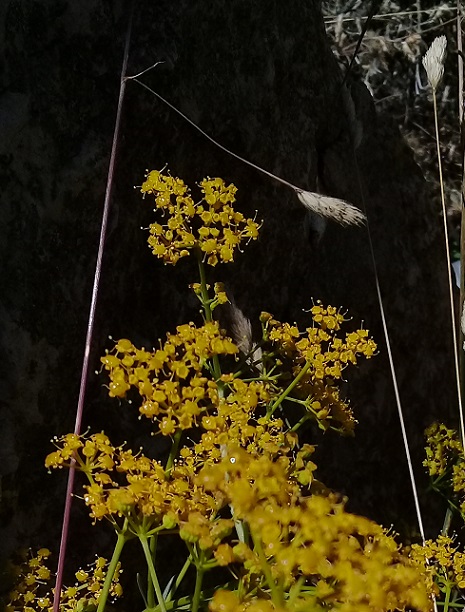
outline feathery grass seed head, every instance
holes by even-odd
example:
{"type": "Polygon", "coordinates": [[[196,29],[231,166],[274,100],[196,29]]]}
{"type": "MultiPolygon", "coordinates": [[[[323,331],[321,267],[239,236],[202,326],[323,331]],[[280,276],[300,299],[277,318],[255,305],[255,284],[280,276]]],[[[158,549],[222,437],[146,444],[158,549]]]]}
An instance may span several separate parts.
{"type": "Polygon", "coordinates": [[[340,199],[302,190],[296,188],[295,191],[300,202],[304,205],[306,209],[321,216],[334,221],[342,225],[360,225],[364,223],[366,219],[365,215],[361,210],[345,201],[340,199]]]}
{"type": "Polygon", "coordinates": [[[436,37],[425,54],[422,61],[424,67],[427,74],[428,81],[433,90],[436,90],[443,76],[444,70],[445,53],[447,42],[446,36],[442,35],[443,36],[436,37]]]}

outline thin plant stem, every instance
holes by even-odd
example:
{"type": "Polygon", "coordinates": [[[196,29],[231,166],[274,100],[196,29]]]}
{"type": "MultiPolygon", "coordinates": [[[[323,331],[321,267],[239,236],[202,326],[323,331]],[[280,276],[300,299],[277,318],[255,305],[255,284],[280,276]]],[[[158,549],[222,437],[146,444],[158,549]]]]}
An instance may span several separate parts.
{"type": "Polygon", "coordinates": [[[204,312],[206,323],[211,322],[213,319],[212,311],[210,307],[210,298],[208,292],[207,282],[204,264],[202,260],[202,255],[200,251],[197,251],[197,258],[200,280],[201,301],[204,312]]]}
{"type": "Polygon", "coordinates": [[[444,611],[446,612],[449,608],[450,599],[451,591],[451,587],[449,581],[447,581],[446,586],[446,592],[444,602],[444,611]]]}
{"type": "MultiPolygon", "coordinates": [[[[213,322],[213,317],[212,310],[210,305],[211,303],[209,295],[204,262],[202,260],[202,254],[198,249],[197,254],[197,258],[200,280],[201,301],[204,312],[206,322],[213,322]]],[[[218,355],[213,355],[212,359],[213,367],[213,372],[216,380],[219,381],[221,374],[221,368],[218,355]]],[[[219,382],[218,389],[221,396],[223,393],[223,386],[219,382]]]]}
{"type": "Polygon", "coordinates": [[[170,602],[174,596],[175,592],[179,587],[187,572],[192,563],[192,557],[193,556],[189,555],[179,573],[177,577],[174,585],[166,599],[166,603],[170,602]]]}
{"type": "MultiPolygon", "coordinates": [[[[151,578],[149,569],[147,569],[147,605],[149,609],[155,608],[155,594],[153,582],[151,578]]],[[[149,546],[152,560],[155,562],[155,556],[158,538],[158,534],[155,534],[151,537],[149,546]]]]}
{"type": "Polygon", "coordinates": [[[191,610],[191,612],[198,612],[202,597],[202,591],[203,579],[205,570],[202,564],[204,560],[203,557],[203,553],[201,553],[199,561],[196,567],[196,579],[194,592],[191,610]]]}
{"type": "Polygon", "coordinates": [[[290,430],[290,432],[295,432],[299,430],[302,425],[308,421],[311,417],[311,415],[307,413],[296,423],[290,430]]]}
{"type": "Polygon", "coordinates": [[[293,604],[294,600],[296,600],[300,593],[302,588],[304,585],[306,580],[304,576],[300,576],[297,581],[293,584],[291,588],[290,588],[288,601],[289,607],[293,604]]]}
{"type": "MultiPolygon", "coordinates": [[[[459,320],[462,321],[465,304],[465,208],[464,204],[465,184],[465,156],[463,160],[462,181],[462,194],[461,219],[460,242],[460,297],[459,320]]],[[[460,381],[462,393],[462,398],[465,391],[465,351],[463,348],[465,337],[464,330],[462,329],[462,325],[458,325],[460,329],[459,334],[459,363],[460,381]]],[[[461,442],[464,442],[463,437],[461,442]]]]}
{"type": "Polygon", "coordinates": [[[458,67],[458,108],[459,124],[462,128],[464,107],[463,106],[464,98],[464,93],[463,89],[464,81],[464,66],[463,59],[461,54],[463,51],[462,28],[461,0],[457,0],[456,8],[457,14],[456,28],[457,32],[458,67]]]}
{"type": "MultiPolygon", "coordinates": [[[[403,11],[399,11],[388,13],[378,13],[376,16],[377,19],[382,19],[390,17],[394,17],[398,18],[403,16],[418,15],[416,7],[414,10],[403,11]]],[[[330,16],[331,17],[324,17],[325,24],[334,24],[340,21],[342,23],[366,20],[369,17],[365,16],[355,17],[345,17],[341,19],[330,16]]],[[[423,8],[421,12],[427,14],[437,12],[437,8],[423,8]]],[[[444,12],[450,12],[454,9],[449,9],[448,7],[444,7],[444,12]]]]}
{"type": "Polygon", "coordinates": [[[217,147],[233,157],[258,171],[296,191],[300,191],[301,189],[295,185],[281,178],[248,160],[236,154],[222,145],[210,136],[177,108],[155,91],[137,78],[133,77],[127,77],[127,80],[132,80],[147,90],[159,99],[170,108],[179,115],[206,138],[217,147]]]}
{"type": "MultiPolygon", "coordinates": [[[[424,546],[426,540],[417,486],[413,466],[406,428],[403,410],[389,333],[381,290],[370,224],[367,211],[365,192],[361,177],[356,150],[353,145],[353,156],[363,209],[366,216],[366,225],[368,242],[374,277],[377,297],[388,358],[395,399],[397,408],[403,443],[408,469],[415,509],[419,530],[423,544],[424,546]]],[[[433,598],[434,611],[437,612],[436,599],[433,598]]]]}
{"type": "Polygon", "coordinates": [[[437,102],[436,89],[433,87],[433,102],[436,142],[438,165],[443,221],[447,268],[448,272],[450,306],[454,360],[455,366],[458,401],[461,436],[462,445],[465,445],[465,427],[462,402],[462,395],[458,351],[458,342],[454,302],[452,272],[450,264],[450,252],[448,236],[447,219],[443,178],[441,157],[437,102]]]}
{"type": "MultiPolygon", "coordinates": [[[[462,165],[461,222],[460,245],[460,300],[459,317],[461,321],[465,302],[465,202],[465,135],[464,133],[465,127],[463,119],[464,107],[464,65],[462,53],[463,51],[462,28],[461,1],[457,0],[457,22],[456,26],[457,32],[458,66],[458,115],[461,138],[462,156],[462,165]]],[[[460,324],[459,339],[460,348],[459,350],[460,358],[459,362],[460,382],[463,395],[465,392],[465,351],[461,349],[465,339],[465,333],[460,324]]]]}
{"type": "Polygon", "coordinates": [[[443,526],[441,530],[441,535],[447,536],[449,532],[451,524],[451,522],[453,514],[451,508],[447,508],[444,520],[443,526]]]}
{"type": "Polygon", "coordinates": [[[271,417],[275,411],[303,377],[309,369],[311,365],[311,361],[307,361],[299,373],[295,378],[281,394],[273,404],[267,412],[268,417],[271,417]]]}
{"type": "MultiPolygon", "coordinates": [[[[112,556],[105,579],[101,594],[100,593],[97,612],[103,612],[105,609],[113,578],[122,552],[124,546],[128,539],[125,528],[118,533],[117,540],[112,556]]],[[[125,525],[127,525],[127,521],[126,519],[125,525]]]]}
{"type": "Polygon", "coordinates": [[[283,598],[282,593],[279,588],[272,576],[271,571],[262,546],[259,538],[253,538],[254,544],[255,549],[258,555],[260,562],[260,567],[264,575],[271,592],[271,597],[273,604],[277,607],[281,607],[283,604],[283,598]]]}
{"type": "MultiPolygon", "coordinates": [[[[82,424],[85,396],[87,387],[91,348],[93,337],[104,250],[105,246],[110,209],[110,205],[113,186],[116,157],[126,85],[126,75],[129,55],[135,0],[133,0],[127,30],[121,73],[118,103],[105,194],[96,265],[94,275],[92,294],[89,312],[81,373],[80,387],[76,413],[74,433],[80,435],[82,424]]],[[[59,612],[62,585],[69,529],[71,509],[73,498],[75,471],[75,463],[72,459],[68,476],[58,561],[53,602],[53,612],[59,612]]]]}
{"type": "Polygon", "coordinates": [[[152,582],[161,612],[167,612],[165,604],[159,581],[157,576],[147,538],[144,534],[138,534],[138,537],[141,543],[143,549],[147,564],[149,572],[150,577],[152,582]]]}

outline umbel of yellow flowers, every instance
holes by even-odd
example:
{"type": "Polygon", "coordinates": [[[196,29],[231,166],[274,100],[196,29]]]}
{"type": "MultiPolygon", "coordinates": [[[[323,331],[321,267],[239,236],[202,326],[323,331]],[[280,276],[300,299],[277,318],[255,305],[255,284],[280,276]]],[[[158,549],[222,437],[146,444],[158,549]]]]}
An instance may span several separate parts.
{"type": "MultiPolygon", "coordinates": [[[[53,441],[57,449],[46,457],[46,468],[69,468],[72,463],[86,476],[83,498],[95,523],[105,521],[115,528],[118,540],[109,566],[99,558],[94,569],[76,572],[76,584],[64,591],[61,612],[96,608],[101,612],[110,598],[122,595],[118,581],[120,556],[126,541],[139,538],[147,562],[149,586],[147,597],[154,612],[166,612],[177,609],[217,612],[383,612],[412,608],[426,612],[431,607],[425,558],[410,558],[387,531],[370,520],[346,512],[342,498],[328,491],[316,478],[315,447],[299,440],[299,428],[310,421],[322,429],[352,434],[356,422],[348,402],[341,398],[338,385],[350,367],[375,354],[377,346],[364,329],[342,332],[346,318],[339,309],[316,302],[310,310],[309,325],[305,331],[262,312],[260,352],[245,355],[212,317],[213,310],[228,299],[220,284],[208,285],[204,267],[232,261],[242,245],[258,237],[259,224],[234,209],[236,188],[215,177],[199,183],[201,198],[196,203],[182,180],[152,170],[141,188],[142,194],[153,196],[158,220],[150,226],[149,244],[155,256],[172,265],[191,253],[198,258],[200,282],[191,285],[202,306],[203,324],[185,323],[151,349],[138,348],[128,339],[121,339],[100,360],[109,377],[108,393],[121,401],[129,396],[139,415],[150,420],[154,434],[172,442],[166,462],[153,459],[141,449],[133,451],[129,445],[115,446],[104,432],[82,435],[68,434],[53,441]],[[185,563],[180,560],[179,574],[163,592],[157,573],[162,557],[149,548],[163,538],[177,538],[186,549],[185,563]],[[190,567],[196,569],[194,593],[176,599],[176,591],[190,567]],[[220,569],[216,583],[212,576],[204,586],[204,574],[220,569]]],[[[41,582],[27,565],[7,612],[51,612],[51,598],[47,583],[49,570],[41,569],[41,582]]],[[[42,552],[34,563],[43,566],[47,555],[42,552]]]]}

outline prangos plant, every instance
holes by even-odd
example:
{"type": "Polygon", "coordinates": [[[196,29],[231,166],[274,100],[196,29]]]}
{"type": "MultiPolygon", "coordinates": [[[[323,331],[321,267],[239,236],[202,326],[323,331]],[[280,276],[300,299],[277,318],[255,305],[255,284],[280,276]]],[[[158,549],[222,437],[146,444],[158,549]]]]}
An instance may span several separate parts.
{"type": "MultiPolygon", "coordinates": [[[[182,180],[153,170],[140,188],[145,197],[154,198],[157,219],[150,227],[149,244],[155,256],[172,265],[191,255],[197,258],[200,279],[191,286],[202,306],[203,322],[180,325],[153,349],[137,348],[129,339],[121,339],[100,360],[109,377],[108,395],[123,399],[130,392],[140,416],[151,420],[154,437],[162,436],[172,442],[165,462],[158,462],[126,445],[115,447],[104,433],[82,435],[68,434],[53,441],[57,449],[46,457],[47,469],[69,467],[72,461],[87,478],[83,498],[94,522],[108,522],[116,531],[116,544],[109,564],[99,557],[94,569],[77,571],[75,585],[62,590],[61,610],[105,610],[111,598],[121,596],[118,578],[125,544],[133,538],[139,540],[148,569],[148,586],[140,602],[146,612],[181,610],[221,612],[249,612],[327,610],[353,611],[413,609],[429,610],[428,575],[424,565],[414,562],[400,548],[392,535],[368,519],[347,513],[342,500],[315,479],[314,447],[298,438],[303,423],[351,435],[356,424],[349,404],[341,398],[338,385],[349,366],[374,355],[377,347],[365,330],[343,333],[345,315],[338,309],[318,303],[310,308],[309,325],[305,332],[264,312],[260,317],[261,335],[257,343],[233,341],[213,318],[215,308],[229,300],[221,284],[209,285],[207,275],[208,266],[232,262],[241,246],[258,237],[259,223],[234,209],[236,188],[217,178],[200,182],[200,199],[196,201],[182,180]],[[161,538],[177,539],[184,546],[185,558],[180,560],[177,575],[162,585],[157,547],[161,538]],[[244,354],[238,346],[250,346],[244,354]]],[[[39,581],[32,567],[43,566],[48,554],[42,552],[25,567],[22,580],[10,596],[9,610],[52,610],[46,584],[51,572],[44,568],[39,581]]]]}

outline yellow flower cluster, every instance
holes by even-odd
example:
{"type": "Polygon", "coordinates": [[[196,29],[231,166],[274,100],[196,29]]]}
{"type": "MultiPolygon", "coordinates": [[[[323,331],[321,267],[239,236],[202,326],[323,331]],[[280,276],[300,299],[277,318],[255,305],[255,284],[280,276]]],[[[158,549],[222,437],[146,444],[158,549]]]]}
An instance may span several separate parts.
{"type": "Polygon", "coordinates": [[[413,561],[419,565],[427,573],[430,592],[434,592],[438,596],[438,586],[441,590],[449,584],[449,588],[453,585],[461,589],[465,588],[465,554],[457,549],[452,538],[444,535],[439,535],[436,541],[430,540],[426,541],[424,546],[415,544],[411,548],[410,555],[413,561]]]}
{"type": "MultiPolygon", "coordinates": [[[[49,587],[52,575],[44,561],[51,555],[49,549],[40,549],[35,557],[31,557],[19,570],[15,587],[9,594],[9,602],[4,612],[53,612],[53,588],[49,587]]],[[[105,558],[100,557],[86,570],[78,570],[75,575],[76,583],[71,587],[63,587],[60,599],[60,612],[75,612],[79,610],[87,610],[96,609],[107,573],[108,563],[105,558]]],[[[110,589],[111,598],[122,597],[122,588],[119,582],[119,578],[122,570],[118,563],[110,589]]]]}
{"type": "Polygon", "coordinates": [[[120,447],[114,448],[104,434],[95,434],[87,438],[69,433],[60,440],[55,440],[57,450],[47,456],[45,464],[49,468],[60,468],[68,465],[71,455],[75,458],[77,468],[88,476],[90,484],[85,486],[84,500],[93,519],[110,518],[114,523],[118,517],[129,517],[135,523],[139,517],[150,518],[152,527],[172,528],[181,520],[186,520],[190,513],[199,512],[206,516],[214,515],[218,505],[213,497],[194,484],[197,466],[187,462],[177,462],[171,470],[165,470],[160,463],[147,457],[140,452],[136,455],[130,450],[120,447]]]}
{"type": "Polygon", "coordinates": [[[31,557],[24,562],[21,566],[17,567],[15,572],[17,577],[14,588],[9,592],[9,604],[5,607],[5,612],[25,611],[30,612],[37,610],[49,609],[50,601],[42,586],[51,579],[51,573],[49,569],[46,565],[46,561],[52,552],[44,548],[37,551],[36,556],[31,557]]]}
{"type": "Polygon", "coordinates": [[[461,514],[465,519],[465,458],[462,444],[456,431],[448,428],[443,423],[434,423],[424,431],[427,439],[426,458],[423,463],[432,479],[434,488],[443,492],[455,508],[459,507],[461,514]]]}
{"type": "Polygon", "coordinates": [[[304,497],[298,484],[292,479],[289,460],[283,456],[273,461],[267,456],[253,457],[241,449],[227,454],[218,465],[203,467],[197,481],[234,509],[234,519],[247,523],[251,542],[222,543],[214,553],[219,565],[240,564],[246,573],[241,594],[220,590],[216,593],[210,606],[211,612],[239,612],[251,610],[321,610],[336,609],[345,612],[361,612],[403,609],[408,606],[421,610],[430,609],[423,572],[419,567],[400,552],[395,540],[380,527],[368,519],[347,513],[342,503],[331,497],[312,496],[304,497]],[[280,585],[285,591],[293,594],[287,602],[274,585],[280,585]]]}
{"type": "Polygon", "coordinates": [[[341,379],[343,370],[347,367],[349,363],[356,364],[359,356],[370,358],[375,354],[377,347],[374,341],[368,337],[368,332],[362,329],[345,334],[344,340],[336,336],[336,332],[340,331],[341,324],[344,320],[343,316],[332,306],[324,307],[320,304],[315,306],[311,310],[313,322],[317,325],[306,329],[307,335],[302,337],[296,326],[292,326],[287,323],[282,324],[266,313],[262,313],[262,320],[268,326],[268,338],[279,345],[280,349],[285,356],[291,356],[298,362],[310,361],[312,376],[317,379],[330,378],[341,379]]]}
{"type": "Polygon", "coordinates": [[[180,537],[187,542],[198,543],[200,550],[209,550],[216,549],[221,543],[224,538],[230,535],[234,527],[234,520],[218,518],[214,520],[199,512],[193,512],[188,515],[187,520],[181,522],[181,527],[179,533],[180,537]]]}
{"type": "Polygon", "coordinates": [[[187,256],[192,249],[198,249],[204,256],[204,260],[210,265],[215,266],[220,262],[233,262],[234,254],[244,240],[257,239],[259,226],[253,219],[245,218],[243,214],[233,209],[237,189],[233,184],[228,185],[220,178],[206,179],[200,182],[202,197],[199,203],[195,203],[190,194],[190,190],[181,179],[165,175],[158,171],[150,171],[140,190],[145,195],[150,194],[154,195],[156,207],[165,214],[165,223],[154,223],[150,225],[150,235],[148,242],[154,254],[165,262],[175,264],[181,258],[187,256]]]}
{"type": "MultiPolygon", "coordinates": [[[[423,568],[400,552],[394,538],[370,520],[347,513],[340,499],[326,492],[315,479],[314,446],[300,445],[296,428],[289,424],[284,401],[295,402],[326,427],[340,425],[349,430],[354,421],[347,403],[340,399],[336,385],[347,365],[375,353],[376,346],[363,329],[338,337],[344,317],[337,309],[318,304],[311,309],[314,323],[303,336],[295,326],[278,322],[270,315],[262,314],[264,369],[257,368],[256,377],[243,380],[235,370],[244,366],[236,361],[237,347],[212,321],[198,328],[191,323],[180,326],[154,350],[138,349],[127,339],[120,340],[101,360],[110,377],[109,396],[124,397],[132,390],[141,396],[140,414],[152,419],[160,434],[174,438],[167,466],[123,447],[114,447],[104,433],[85,436],[70,434],[55,442],[57,449],[45,459],[48,469],[69,466],[72,458],[88,478],[84,498],[94,519],[108,518],[120,531],[145,538],[158,533],[177,534],[185,541],[191,562],[203,571],[216,566],[228,567],[241,584],[237,592],[219,589],[209,604],[211,612],[334,610],[345,612],[385,611],[413,607],[419,610],[430,609],[423,568]]],[[[216,286],[209,305],[226,300],[222,287],[216,286]]],[[[205,285],[192,287],[205,300],[205,285]]]]}
{"type": "MultiPolygon", "coordinates": [[[[267,385],[260,381],[254,381],[246,382],[240,379],[233,379],[228,383],[224,382],[226,393],[219,400],[214,414],[202,418],[202,427],[205,431],[200,440],[200,444],[195,447],[196,453],[204,452],[211,453],[213,447],[217,447],[216,456],[220,447],[226,444],[243,447],[250,453],[273,453],[285,446],[289,437],[283,431],[283,420],[273,420],[259,415],[263,413],[270,396],[267,385]]],[[[223,381],[227,380],[228,376],[224,376],[223,381]]]]}
{"type": "Polygon", "coordinates": [[[463,449],[456,431],[447,427],[441,423],[434,423],[425,430],[427,445],[425,448],[426,458],[422,463],[428,470],[430,477],[442,477],[451,472],[453,466],[458,460],[463,459],[463,449]]]}
{"type": "MultiPolygon", "coordinates": [[[[208,305],[211,311],[213,312],[217,305],[224,304],[229,302],[223,283],[218,282],[214,283],[213,290],[214,296],[207,300],[208,305]]],[[[202,287],[201,283],[194,283],[189,286],[194,292],[198,298],[201,303],[204,304],[204,297],[202,294],[202,287]]],[[[207,291],[210,290],[210,285],[207,284],[206,287],[207,291]]]]}
{"type": "Polygon", "coordinates": [[[178,326],[175,334],[168,334],[165,342],[158,350],[152,351],[137,348],[127,339],[119,340],[113,352],[101,358],[101,362],[108,371],[110,377],[109,394],[113,397],[124,397],[131,387],[137,390],[143,401],[139,409],[141,414],[157,422],[161,434],[168,436],[179,430],[189,429],[199,422],[199,417],[204,414],[210,405],[218,402],[218,383],[204,375],[209,365],[208,360],[217,355],[234,355],[239,351],[231,340],[222,334],[216,322],[210,322],[199,328],[195,327],[192,323],[178,326]]]}
{"type": "Polygon", "coordinates": [[[95,472],[100,472],[113,469],[114,465],[113,455],[115,450],[111,444],[110,440],[104,433],[94,434],[87,439],[78,435],[70,433],[65,435],[59,441],[57,437],[53,440],[57,446],[57,450],[51,453],[46,458],[45,463],[46,469],[69,467],[72,457],[76,460],[78,468],[86,474],[91,475],[95,472]],[[78,449],[82,452],[77,453],[78,449]]]}
{"type": "Polygon", "coordinates": [[[269,313],[261,313],[264,341],[270,341],[277,351],[278,356],[283,360],[284,371],[291,369],[296,377],[305,367],[305,372],[296,388],[297,398],[305,398],[306,409],[313,415],[323,429],[331,427],[346,433],[351,433],[356,422],[348,403],[341,399],[336,382],[342,379],[343,372],[349,364],[357,364],[360,356],[370,359],[376,352],[376,344],[368,335],[368,331],[361,329],[348,333],[342,339],[337,335],[344,320],[343,315],[332,306],[324,307],[319,303],[311,309],[314,326],[307,328],[306,335],[302,335],[296,326],[276,321],[269,313]]]}

